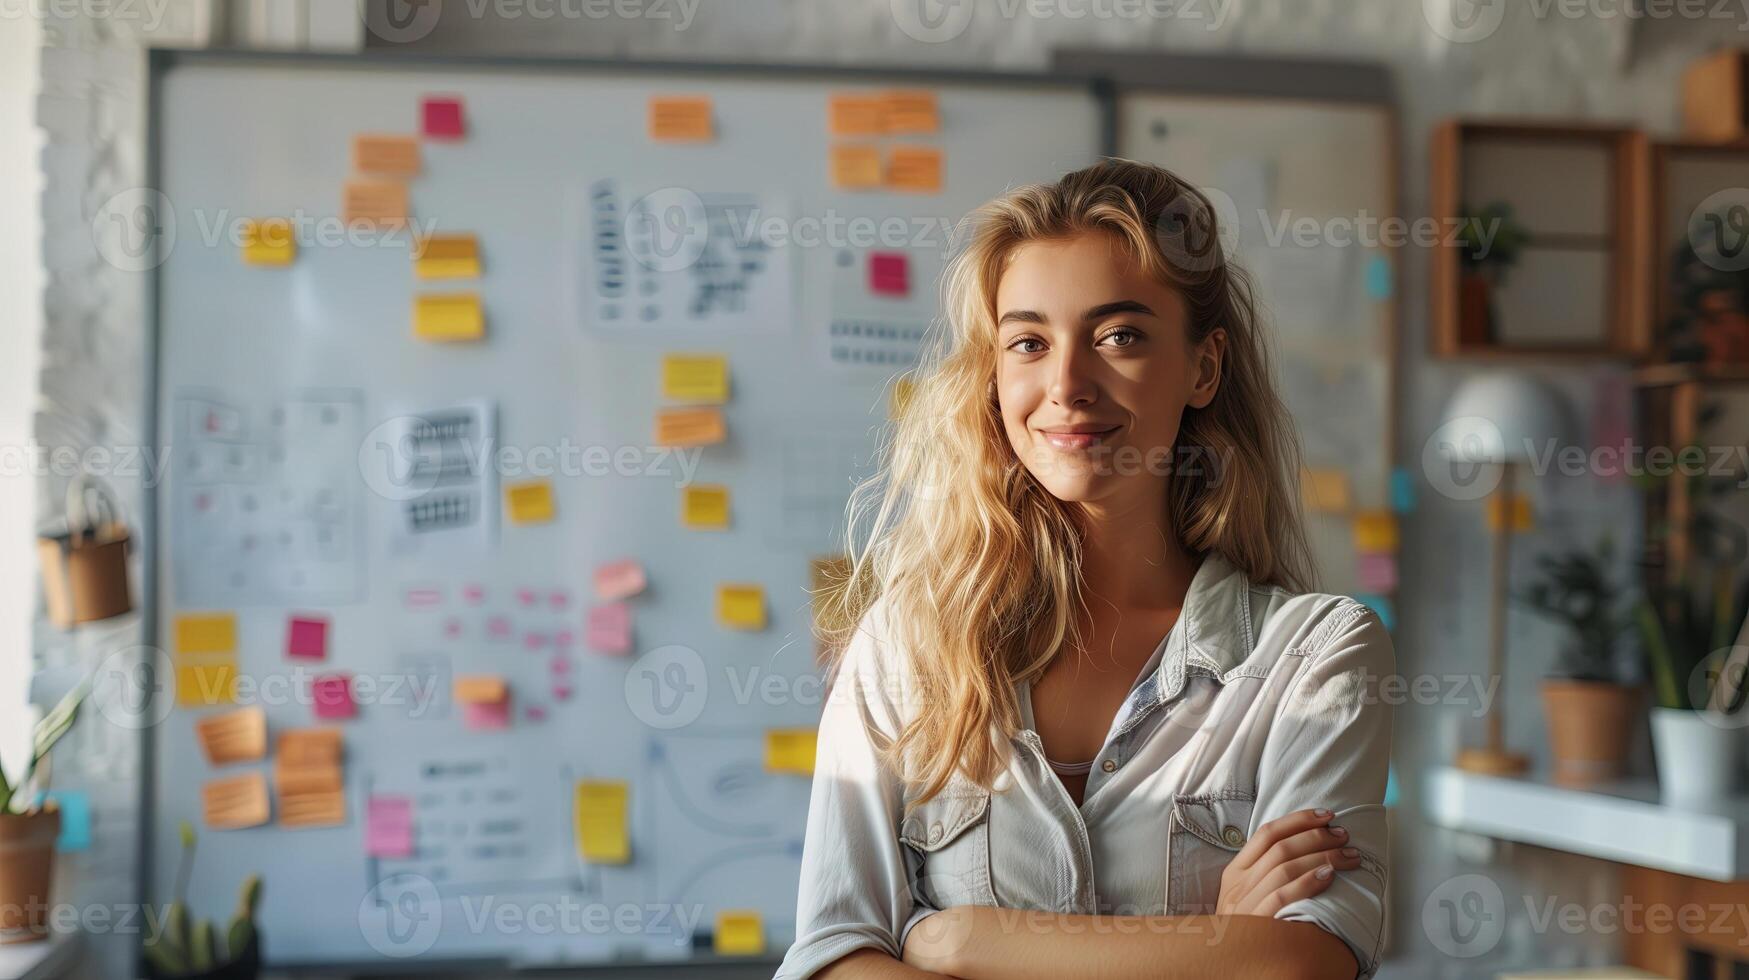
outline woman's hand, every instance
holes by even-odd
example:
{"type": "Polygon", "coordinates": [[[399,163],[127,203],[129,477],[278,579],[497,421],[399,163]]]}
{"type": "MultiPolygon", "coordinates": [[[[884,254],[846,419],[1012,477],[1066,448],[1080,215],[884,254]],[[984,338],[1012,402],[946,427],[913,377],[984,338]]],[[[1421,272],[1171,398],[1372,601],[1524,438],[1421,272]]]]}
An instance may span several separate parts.
{"type": "Polygon", "coordinates": [[[1335,872],[1360,866],[1359,850],[1347,846],[1346,830],[1328,825],[1334,813],[1327,809],[1296,811],[1261,826],[1223,871],[1216,914],[1272,916],[1289,903],[1321,893],[1334,880],[1335,872]]]}

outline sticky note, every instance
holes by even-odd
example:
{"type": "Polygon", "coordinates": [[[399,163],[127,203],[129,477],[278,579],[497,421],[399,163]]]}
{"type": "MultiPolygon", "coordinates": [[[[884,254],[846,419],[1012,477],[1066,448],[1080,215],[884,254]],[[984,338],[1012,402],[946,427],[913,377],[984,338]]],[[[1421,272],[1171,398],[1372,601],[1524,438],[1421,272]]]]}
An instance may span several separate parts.
{"type": "Polygon", "coordinates": [[[458,140],[465,137],[466,131],[462,99],[455,96],[427,96],[422,101],[422,133],[426,138],[442,140],[458,140]]]}
{"type": "Polygon", "coordinates": [[[288,828],[307,828],[340,826],[346,822],[345,794],[341,788],[307,792],[288,795],[282,793],[279,802],[279,825],[288,828]]]}
{"type": "Polygon", "coordinates": [[[203,821],[207,827],[218,830],[239,829],[263,825],[268,821],[271,809],[265,776],[258,772],[238,776],[212,780],[204,784],[201,790],[203,821]]]}
{"type": "Polygon", "coordinates": [[[939,116],[936,97],[933,92],[925,90],[894,90],[881,94],[880,99],[880,118],[883,131],[888,134],[911,134],[932,133],[939,130],[939,116]]]}
{"type": "Polygon", "coordinates": [[[1402,467],[1394,467],[1390,479],[1390,491],[1393,510],[1398,513],[1407,513],[1413,511],[1416,505],[1416,490],[1414,481],[1409,471],[1402,467]]]}
{"type": "Polygon", "coordinates": [[[236,651],[236,623],[234,614],[216,614],[186,614],[177,616],[174,629],[175,643],[175,654],[189,654],[231,653],[236,651]]]}
{"type": "Polygon", "coordinates": [[[1399,544],[1398,525],[1395,515],[1387,511],[1370,511],[1357,514],[1353,523],[1353,547],[1360,552],[1384,552],[1397,551],[1399,544]]]}
{"type": "Polygon", "coordinates": [[[1393,605],[1387,597],[1371,594],[1356,594],[1354,598],[1374,611],[1379,617],[1384,628],[1388,630],[1394,630],[1395,624],[1393,605]]]}
{"type": "Polygon", "coordinates": [[[404,182],[384,180],[355,180],[345,183],[343,213],[347,225],[368,225],[386,228],[396,228],[404,226],[410,214],[408,190],[404,182]]]}
{"type": "Polygon", "coordinates": [[[60,816],[60,832],[55,844],[56,850],[63,853],[72,853],[86,851],[91,847],[91,810],[89,797],[86,793],[77,791],[57,791],[47,795],[55,802],[60,816]]]}
{"type": "Polygon", "coordinates": [[[836,144],[829,149],[829,167],[832,186],[838,189],[851,190],[880,188],[883,183],[883,168],[879,149],[874,146],[858,144],[836,144]]]}
{"type": "Polygon", "coordinates": [[[474,293],[428,294],[416,296],[414,304],[413,329],[415,337],[423,340],[441,342],[475,341],[484,335],[485,322],[479,295],[474,293]]]}
{"type": "Polygon", "coordinates": [[[297,246],[290,222],[284,219],[261,219],[244,221],[241,231],[241,248],[244,262],[251,265],[282,266],[291,264],[296,258],[297,246]]]}
{"type": "Polygon", "coordinates": [[[294,615],[287,619],[286,655],[291,658],[315,660],[324,660],[327,655],[327,640],[329,628],[329,620],[323,617],[304,615],[294,615]]]}
{"type": "Polygon", "coordinates": [[[412,857],[414,851],[413,840],[414,825],[412,801],[407,796],[371,796],[367,802],[366,829],[366,852],[369,857],[401,859],[412,857]]]}
{"type": "Polygon", "coordinates": [[[263,759],[267,750],[267,726],[265,712],[259,705],[201,718],[195,724],[196,737],[209,763],[216,766],[263,759]]]}
{"type": "Polygon", "coordinates": [[[301,728],[282,731],[277,740],[275,751],[275,770],[310,770],[325,769],[338,770],[342,760],[344,741],[339,728],[301,728]]]}
{"type": "Polygon", "coordinates": [[[1532,530],[1534,526],[1534,518],[1530,498],[1525,494],[1513,494],[1509,503],[1500,493],[1489,497],[1486,506],[1486,517],[1489,530],[1500,531],[1509,505],[1511,516],[1511,529],[1515,534],[1532,530]]]}
{"type": "Polygon", "coordinates": [[[720,404],[727,401],[729,394],[729,379],[727,359],[721,355],[701,355],[669,354],[664,356],[662,366],[663,397],[673,400],[698,403],[720,404]]]}
{"type": "Polygon", "coordinates": [[[237,669],[234,656],[189,662],[179,662],[175,665],[177,706],[185,708],[235,704],[237,669]]]}
{"type": "Polygon", "coordinates": [[[717,912],[713,942],[713,950],[718,956],[759,956],[765,952],[764,934],[759,912],[752,910],[725,910],[717,912]]]}
{"type": "Polygon", "coordinates": [[[345,674],[332,674],[314,678],[312,682],[312,693],[314,712],[317,718],[328,720],[343,720],[353,718],[356,714],[356,706],[352,693],[350,676],[345,674]]]}
{"type": "Polygon", "coordinates": [[[714,139],[711,101],[708,97],[688,96],[651,97],[648,106],[648,132],[651,139],[658,142],[704,142],[714,139]]]}
{"type": "Polygon", "coordinates": [[[720,408],[673,408],[659,410],[657,414],[655,440],[658,445],[668,447],[680,447],[699,446],[720,443],[726,438],[726,424],[720,408]]]}
{"type": "Polygon", "coordinates": [[[477,278],[481,273],[480,253],[477,235],[459,233],[453,234],[431,235],[420,240],[414,249],[413,256],[416,277],[423,280],[477,278]]]}
{"type": "Polygon", "coordinates": [[[627,824],[629,785],[626,781],[588,780],[577,783],[575,816],[578,845],[583,859],[592,863],[611,864],[625,864],[631,859],[627,824]]]}
{"type": "Polygon", "coordinates": [[[602,653],[621,655],[631,652],[632,646],[631,630],[632,620],[630,607],[625,602],[614,602],[593,607],[587,613],[585,626],[586,642],[592,650],[602,653]]]}
{"type": "Polygon", "coordinates": [[[594,589],[597,597],[604,600],[621,600],[641,593],[647,586],[646,574],[642,565],[634,559],[626,558],[599,565],[594,572],[594,589]]]}
{"type": "Polygon", "coordinates": [[[1387,300],[1393,295],[1393,280],[1391,264],[1388,258],[1380,254],[1368,258],[1365,278],[1367,294],[1372,300],[1387,300]]]}
{"type": "Polygon", "coordinates": [[[899,377],[894,381],[890,391],[888,408],[889,418],[896,420],[900,418],[915,392],[915,383],[907,377],[899,377]]]}
{"type": "Polygon", "coordinates": [[[421,171],[421,151],[418,139],[413,136],[362,134],[355,137],[353,143],[353,169],[360,174],[376,176],[413,177],[421,171]]]}
{"type": "Polygon", "coordinates": [[[1302,469],[1301,476],[1301,497],[1304,508],[1311,512],[1343,512],[1350,509],[1352,503],[1348,473],[1340,469],[1330,468],[1302,469]]]}
{"type": "Polygon", "coordinates": [[[452,691],[454,700],[461,703],[492,703],[504,701],[508,696],[508,687],[504,678],[496,675],[462,675],[453,680],[452,691]]]}
{"type": "Polygon", "coordinates": [[[828,98],[829,133],[834,136],[874,136],[882,133],[882,99],[875,94],[834,94],[828,98]]]}
{"type": "Polygon", "coordinates": [[[722,529],[729,527],[730,515],[730,502],[729,491],[726,486],[696,484],[684,488],[682,492],[682,522],[685,527],[696,529],[722,529]]]}
{"type": "Polygon", "coordinates": [[[755,584],[723,584],[718,586],[717,614],[720,624],[731,629],[756,631],[766,629],[766,614],[763,587],[755,584]]]}
{"type": "Polygon", "coordinates": [[[868,287],[871,293],[884,296],[902,297],[909,295],[909,269],[908,256],[899,252],[874,252],[869,255],[868,268],[868,287]]]}
{"type": "Polygon", "coordinates": [[[498,702],[488,702],[468,703],[463,706],[464,718],[464,725],[467,729],[475,731],[489,731],[504,730],[510,728],[511,712],[511,701],[507,698],[498,702]]]}
{"type": "Polygon", "coordinates": [[[767,771],[809,775],[813,774],[817,745],[817,730],[810,728],[800,729],[776,729],[767,731],[764,754],[764,766],[767,771]]]}
{"type": "Polygon", "coordinates": [[[943,183],[943,156],[941,150],[931,147],[906,146],[892,148],[887,159],[885,186],[893,190],[924,193],[936,193],[940,191],[943,183]]]}
{"type": "Polygon", "coordinates": [[[1396,554],[1388,552],[1368,552],[1357,555],[1357,580],[1361,588],[1372,593],[1387,593],[1396,591],[1398,583],[1398,564],[1396,554]]]}
{"type": "Polygon", "coordinates": [[[505,496],[508,513],[512,522],[519,525],[551,522],[556,514],[552,484],[546,480],[536,480],[509,484],[505,485],[505,496]]]}

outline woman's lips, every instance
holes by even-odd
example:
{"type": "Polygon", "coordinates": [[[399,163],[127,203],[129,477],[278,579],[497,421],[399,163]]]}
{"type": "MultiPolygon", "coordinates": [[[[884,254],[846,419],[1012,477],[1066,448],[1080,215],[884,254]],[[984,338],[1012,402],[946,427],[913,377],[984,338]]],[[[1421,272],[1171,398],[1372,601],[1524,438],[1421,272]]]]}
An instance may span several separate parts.
{"type": "Polygon", "coordinates": [[[1045,440],[1055,448],[1062,451],[1084,451],[1099,445],[1117,431],[1118,425],[1094,431],[1060,431],[1040,430],[1045,440]]]}

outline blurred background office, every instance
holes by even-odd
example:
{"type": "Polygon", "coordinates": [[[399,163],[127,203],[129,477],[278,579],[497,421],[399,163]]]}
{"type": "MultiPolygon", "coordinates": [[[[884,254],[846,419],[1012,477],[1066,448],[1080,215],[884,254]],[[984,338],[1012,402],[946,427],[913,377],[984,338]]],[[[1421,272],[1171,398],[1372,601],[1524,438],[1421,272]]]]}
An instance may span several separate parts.
{"type": "Polygon", "coordinates": [[[47,908],[1,922],[0,977],[192,975],[313,975],[505,975],[529,968],[767,976],[789,941],[821,679],[809,597],[843,553],[842,504],[907,389],[957,219],[996,193],[1116,154],[1166,165],[1203,187],[1223,219],[1222,244],[1256,279],[1307,458],[1302,484],[1324,588],[1367,601],[1394,632],[1400,674],[1378,689],[1397,706],[1386,977],[1451,977],[1609,969],[1706,978],[1749,970],[1740,697],[1749,369],[1749,4],[1693,0],[834,0],[0,0],[0,764],[16,789],[0,822],[0,908],[54,887],[47,908]],[[172,902],[213,931],[209,964],[161,939],[172,902]]]}

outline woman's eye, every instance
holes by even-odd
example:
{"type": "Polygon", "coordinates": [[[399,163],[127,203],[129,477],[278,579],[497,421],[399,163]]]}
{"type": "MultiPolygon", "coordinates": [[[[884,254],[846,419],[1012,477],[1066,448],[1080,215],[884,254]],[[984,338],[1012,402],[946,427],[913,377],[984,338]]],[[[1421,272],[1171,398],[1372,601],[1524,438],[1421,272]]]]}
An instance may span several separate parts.
{"type": "Polygon", "coordinates": [[[1009,349],[1026,354],[1039,353],[1043,348],[1043,344],[1037,338],[1023,337],[1011,342],[1009,349]]]}
{"type": "Polygon", "coordinates": [[[1140,335],[1135,331],[1123,327],[1108,334],[1103,340],[1117,347],[1128,347],[1140,339],[1140,335]]]}

